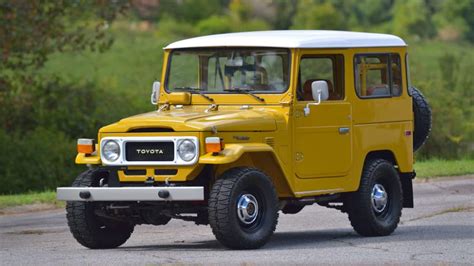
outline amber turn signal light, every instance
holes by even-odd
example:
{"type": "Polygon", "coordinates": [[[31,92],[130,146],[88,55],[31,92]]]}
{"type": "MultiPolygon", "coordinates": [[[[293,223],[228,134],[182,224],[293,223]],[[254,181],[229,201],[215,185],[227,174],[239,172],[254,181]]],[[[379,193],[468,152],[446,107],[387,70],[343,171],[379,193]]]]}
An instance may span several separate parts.
{"type": "Polygon", "coordinates": [[[80,138],[82,139],[78,139],[77,144],[77,149],[78,153],[91,154],[95,151],[95,140],[93,139],[84,139],[80,138]]]}
{"type": "Polygon", "coordinates": [[[207,137],[205,140],[205,145],[207,154],[208,153],[217,153],[223,150],[223,145],[224,147],[222,140],[218,137],[207,137]]]}

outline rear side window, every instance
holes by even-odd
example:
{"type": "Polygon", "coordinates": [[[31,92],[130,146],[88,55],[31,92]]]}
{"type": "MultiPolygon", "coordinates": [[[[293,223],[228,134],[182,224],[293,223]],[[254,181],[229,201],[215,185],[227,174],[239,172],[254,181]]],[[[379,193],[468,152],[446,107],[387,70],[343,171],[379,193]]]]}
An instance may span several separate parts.
{"type": "Polygon", "coordinates": [[[397,96],[401,95],[402,82],[400,56],[397,54],[370,54],[368,55],[356,55],[354,60],[355,70],[355,83],[357,95],[362,98],[373,98],[397,96]]]}

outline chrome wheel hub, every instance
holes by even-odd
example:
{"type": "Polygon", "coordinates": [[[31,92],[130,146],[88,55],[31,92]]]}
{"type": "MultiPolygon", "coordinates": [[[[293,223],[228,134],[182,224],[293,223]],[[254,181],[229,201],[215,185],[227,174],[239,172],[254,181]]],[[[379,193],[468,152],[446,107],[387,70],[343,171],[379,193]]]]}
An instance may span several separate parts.
{"type": "Polygon", "coordinates": [[[238,200],[237,205],[237,212],[239,220],[243,223],[247,225],[252,224],[257,219],[258,213],[258,204],[257,200],[253,195],[249,194],[242,194],[238,200]]]}
{"type": "Polygon", "coordinates": [[[386,208],[388,201],[388,196],[383,185],[379,184],[375,184],[372,190],[371,196],[372,206],[375,212],[379,213],[383,212],[386,208]]]}

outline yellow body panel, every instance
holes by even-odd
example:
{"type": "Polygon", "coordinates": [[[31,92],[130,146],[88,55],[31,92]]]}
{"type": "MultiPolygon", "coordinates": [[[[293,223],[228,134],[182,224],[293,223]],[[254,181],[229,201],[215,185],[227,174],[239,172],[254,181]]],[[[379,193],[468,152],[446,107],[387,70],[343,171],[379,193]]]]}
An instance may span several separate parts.
{"type": "Polygon", "coordinates": [[[92,155],[87,155],[83,153],[78,153],[75,159],[75,163],[78,164],[93,164],[91,165],[101,164],[101,159],[99,155],[98,154],[92,155]]]}
{"type": "MultiPolygon", "coordinates": [[[[206,165],[214,166],[215,179],[227,169],[239,166],[247,166],[259,168],[271,176],[280,197],[301,197],[357,190],[366,156],[372,152],[382,151],[392,153],[400,172],[412,172],[413,156],[412,141],[413,123],[412,100],[407,91],[405,56],[406,47],[388,47],[384,48],[318,49],[292,49],[290,89],[280,94],[257,94],[266,100],[262,103],[248,94],[213,94],[212,97],[218,105],[218,110],[209,110],[210,102],[200,95],[190,94],[189,104],[178,107],[171,105],[169,110],[151,112],[123,119],[118,122],[102,128],[99,133],[99,140],[104,137],[137,136],[197,136],[200,142],[200,160],[193,166],[164,166],[129,167],[129,169],[146,169],[146,175],[126,175],[123,171],[119,171],[120,182],[144,182],[149,175],[160,181],[183,182],[194,179],[206,165]],[[307,102],[297,100],[296,93],[298,78],[299,61],[303,55],[337,55],[344,55],[344,100],[323,101],[320,105],[310,107],[311,112],[309,116],[304,116],[303,109],[307,102]],[[402,92],[399,97],[368,99],[358,97],[355,90],[354,67],[354,55],[367,53],[399,53],[401,60],[402,92]],[[217,155],[206,153],[204,143],[205,137],[216,136],[224,140],[225,149],[217,155]],[[154,169],[178,169],[176,175],[168,176],[154,175],[154,169]],[[136,132],[136,130],[152,128],[167,129],[161,132],[136,132]]],[[[181,104],[188,101],[188,96],[167,94],[162,85],[160,91],[159,106],[177,101],[181,104]]],[[[101,164],[100,156],[86,156],[80,153],[75,160],[78,164],[101,164]]],[[[164,84],[170,50],[165,50],[162,84],[164,84]]],[[[369,67],[381,67],[375,65],[369,67]]]]}
{"type": "Polygon", "coordinates": [[[246,153],[259,152],[269,152],[274,155],[274,151],[272,147],[266,144],[262,143],[243,143],[241,144],[231,144],[225,145],[225,148],[218,154],[214,155],[211,153],[206,154],[200,157],[199,162],[201,164],[227,164],[232,163],[240,159],[242,155],[246,153]]]}

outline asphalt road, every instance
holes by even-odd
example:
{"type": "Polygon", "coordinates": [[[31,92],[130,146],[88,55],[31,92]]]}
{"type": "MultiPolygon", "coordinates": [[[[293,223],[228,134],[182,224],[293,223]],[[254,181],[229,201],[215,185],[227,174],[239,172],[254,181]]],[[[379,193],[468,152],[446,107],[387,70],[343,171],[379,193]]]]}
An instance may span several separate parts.
{"type": "Polygon", "coordinates": [[[335,210],[314,206],[307,207],[297,215],[281,215],[276,233],[268,244],[259,250],[241,251],[226,250],[214,238],[208,226],[197,226],[190,222],[172,221],[167,225],[161,227],[147,226],[138,226],[129,241],[122,247],[112,250],[90,250],[78,245],[69,232],[65,218],[65,213],[61,210],[4,216],[0,216],[0,265],[16,265],[33,264],[37,265],[92,264],[196,264],[371,264],[474,264],[474,176],[460,178],[440,180],[415,184],[415,209],[404,209],[401,224],[392,236],[385,237],[365,238],[357,235],[351,228],[346,215],[335,210]]]}

